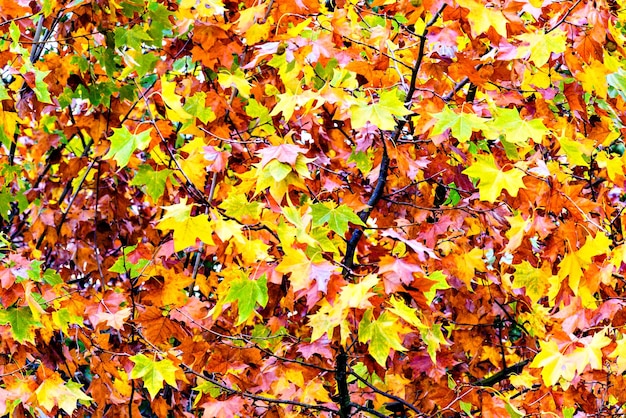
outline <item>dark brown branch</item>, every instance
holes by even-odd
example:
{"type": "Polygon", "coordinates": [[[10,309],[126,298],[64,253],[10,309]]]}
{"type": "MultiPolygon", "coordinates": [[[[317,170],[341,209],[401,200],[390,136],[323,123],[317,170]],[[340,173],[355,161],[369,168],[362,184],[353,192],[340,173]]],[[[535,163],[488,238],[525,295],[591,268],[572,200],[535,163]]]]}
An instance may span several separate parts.
{"type": "Polygon", "coordinates": [[[354,403],[352,403],[351,406],[358,410],[375,416],[381,418],[389,418],[389,416],[381,413],[371,408],[354,403]]]}
{"type": "Polygon", "coordinates": [[[254,400],[271,404],[280,404],[296,406],[304,409],[324,411],[334,414],[338,414],[338,411],[323,405],[318,405],[308,404],[296,401],[281,399],[270,398],[231,388],[209,376],[204,375],[197,372],[187,365],[183,363],[181,365],[190,373],[211,383],[231,395],[235,395],[254,400]]]}
{"type": "Polygon", "coordinates": [[[508,378],[513,374],[517,374],[521,373],[523,369],[531,360],[527,359],[517,363],[502,370],[489,377],[479,380],[472,384],[476,386],[491,387],[500,382],[508,378]]]}
{"type": "MultiPolygon", "coordinates": [[[[375,189],[368,202],[368,207],[359,213],[358,215],[362,222],[366,223],[373,209],[382,197],[386,182],[390,160],[387,151],[383,137],[383,155],[379,171],[379,177],[375,189]]],[[[342,263],[344,265],[343,274],[346,275],[351,271],[354,265],[354,257],[357,245],[363,233],[363,228],[355,228],[347,244],[345,256],[342,263]]]]}
{"type": "Polygon", "coordinates": [[[347,363],[348,357],[343,347],[341,347],[338,356],[337,354],[335,380],[336,378],[339,401],[339,407],[340,405],[339,416],[342,418],[349,418],[351,415],[352,407],[353,403],[351,402],[349,389],[348,388],[347,378],[348,374],[348,368],[347,363]]]}
{"type": "Polygon", "coordinates": [[[406,407],[420,416],[423,416],[423,413],[413,405],[400,397],[394,395],[379,389],[375,386],[363,378],[353,371],[350,371],[350,374],[358,380],[376,393],[386,397],[400,403],[406,407]]]}
{"type": "Polygon", "coordinates": [[[576,7],[580,4],[581,0],[577,0],[566,12],[563,16],[553,27],[546,31],[546,34],[550,33],[561,25],[573,11],[576,7]]]}

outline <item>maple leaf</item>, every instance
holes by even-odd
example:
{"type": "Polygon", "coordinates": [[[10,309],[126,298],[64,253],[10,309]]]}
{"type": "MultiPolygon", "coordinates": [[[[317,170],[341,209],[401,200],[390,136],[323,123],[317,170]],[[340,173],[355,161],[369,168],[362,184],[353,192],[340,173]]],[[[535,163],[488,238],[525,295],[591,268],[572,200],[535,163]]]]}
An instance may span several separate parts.
{"type": "Polygon", "coordinates": [[[352,117],[351,121],[353,129],[359,129],[365,127],[368,121],[382,130],[393,130],[396,125],[395,117],[401,118],[412,113],[411,111],[407,110],[398,95],[398,90],[394,88],[389,90],[380,92],[378,102],[372,104],[364,100],[357,104],[352,106],[350,110],[352,117]]]}
{"type": "Polygon", "coordinates": [[[156,227],[161,230],[173,230],[174,246],[176,252],[195,245],[197,238],[210,245],[215,245],[212,239],[213,227],[206,214],[195,216],[190,216],[192,206],[182,202],[179,204],[163,207],[167,212],[156,227]]]}
{"type": "Polygon", "coordinates": [[[210,106],[206,106],[207,96],[205,92],[196,92],[193,96],[186,98],[185,103],[183,106],[183,110],[196,117],[203,123],[206,124],[215,120],[216,116],[214,112],[210,106]]]}
{"type": "Polygon", "coordinates": [[[234,73],[230,73],[226,71],[223,71],[218,74],[218,82],[222,87],[226,88],[235,87],[242,96],[247,98],[250,97],[251,88],[250,83],[246,80],[245,75],[241,69],[237,69],[234,73]]]}
{"type": "Polygon", "coordinates": [[[407,349],[402,345],[398,329],[398,325],[395,319],[391,318],[387,312],[383,312],[378,319],[374,319],[372,310],[368,309],[364,314],[362,319],[359,324],[358,336],[360,342],[368,343],[368,351],[377,362],[384,368],[391,349],[398,351],[406,351],[407,349]]]}
{"type": "Polygon", "coordinates": [[[506,26],[507,20],[501,11],[496,9],[495,7],[487,7],[482,3],[472,0],[461,0],[457,2],[460,6],[469,10],[468,19],[472,24],[471,29],[473,36],[476,36],[485,33],[491,26],[501,36],[505,38],[507,37],[507,31],[506,26]]]}
{"type": "Polygon", "coordinates": [[[524,33],[516,37],[527,44],[518,46],[517,58],[525,58],[529,55],[530,60],[532,60],[537,67],[543,67],[549,60],[552,53],[560,54],[566,51],[567,45],[567,33],[560,28],[556,28],[556,30],[546,33],[536,32],[524,33]]]}
{"type": "Polygon", "coordinates": [[[300,291],[309,287],[312,280],[311,273],[312,262],[301,249],[285,249],[285,254],[280,264],[276,267],[276,271],[283,273],[290,273],[290,282],[294,292],[300,291]]]}
{"type": "Polygon", "coordinates": [[[511,196],[516,197],[520,188],[526,188],[523,179],[525,175],[521,170],[514,168],[507,171],[503,171],[498,168],[492,155],[476,155],[476,162],[462,172],[469,176],[480,180],[478,187],[481,199],[493,203],[498,199],[503,189],[507,190],[511,196]]]}
{"type": "Polygon", "coordinates": [[[175,388],[177,387],[175,374],[178,369],[170,359],[166,358],[162,360],[151,359],[141,353],[128,358],[135,364],[130,374],[130,379],[142,378],[144,385],[153,399],[163,387],[164,381],[175,388]]]}
{"type": "Polygon", "coordinates": [[[426,277],[433,283],[428,291],[423,293],[429,305],[433,302],[438,290],[443,290],[451,288],[447,282],[447,276],[441,271],[436,271],[426,277]]]}
{"type": "Polygon", "coordinates": [[[219,418],[229,418],[237,416],[240,416],[243,409],[244,403],[242,398],[238,396],[233,396],[226,400],[222,401],[213,399],[206,402],[201,405],[204,411],[204,416],[219,418]]]}
{"type": "Polygon", "coordinates": [[[529,121],[521,118],[519,112],[516,108],[509,109],[497,108],[494,119],[487,124],[488,129],[484,136],[494,139],[503,134],[508,142],[518,145],[526,145],[531,138],[535,143],[541,143],[543,138],[550,132],[539,118],[534,118],[529,121]]]}
{"type": "Polygon", "coordinates": [[[224,300],[224,303],[237,301],[239,315],[236,325],[239,325],[247,321],[253,315],[257,302],[261,307],[265,307],[269,299],[268,295],[267,280],[265,274],[256,280],[247,278],[242,272],[239,278],[232,281],[227,295],[224,300]]]}
{"type": "Polygon", "coordinates": [[[42,324],[34,318],[31,308],[26,307],[11,307],[0,311],[0,324],[9,324],[11,328],[11,334],[16,341],[20,343],[29,342],[34,343],[35,331],[38,328],[42,327],[42,324]]]}
{"type": "Polygon", "coordinates": [[[612,339],[606,336],[607,329],[606,328],[596,333],[592,336],[586,337],[580,341],[583,345],[583,347],[577,347],[575,351],[570,356],[577,359],[577,370],[580,374],[589,365],[594,370],[601,370],[603,367],[603,357],[602,349],[612,343],[612,339]]]}
{"type": "Polygon", "coordinates": [[[533,267],[529,262],[524,260],[522,263],[514,265],[515,269],[513,284],[513,288],[520,288],[524,287],[526,290],[526,294],[533,303],[537,303],[541,298],[547,295],[552,283],[554,283],[549,267],[544,266],[540,269],[533,267]]]}
{"type": "Polygon", "coordinates": [[[139,166],[138,172],[135,175],[129,184],[131,185],[146,186],[146,191],[148,195],[154,201],[156,201],[164,194],[166,181],[174,171],[167,169],[156,171],[150,165],[144,164],[139,166]]]}
{"type": "Polygon", "coordinates": [[[113,128],[114,134],[110,137],[111,145],[109,151],[103,158],[106,159],[113,158],[117,163],[120,169],[121,168],[125,167],[128,163],[132,154],[138,149],[141,150],[145,149],[150,143],[151,128],[138,134],[132,134],[125,125],[121,128],[113,128]]]}
{"type": "Polygon", "coordinates": [[[267,147],[257,152],[262,158],[259,164],[260,168],[268,164],[271,160],[275,159],[280,162],[295,167],[297,160],[299,156],[308,152],[308,150],[299,146],[291,144],[279,144],[281,145],[267,147]]]}
{"type": "Polygon", "coordinates": [[[88,406],[93,399],[85,394],[81,389],[82,385],[72,381],[64,382],[58,374],[54,373],[43,381],[35,391],[35,394],[40,405],[51,413],[56,404],[69,415],[71,416],[76,408],[77,401],[88,406]]]}
{"type": "Polygon", "coordinates": [[[555,341],[539,341],[541,350],[534,358],[529,367],[534,368],[542,368],[541,373],[542,378],[546,386],[554,386],[562,376],[565,380],[571,380],[575,375],[577,366],[575,362],[568,361],[560,351],[555,341]]]}
{"type": "Polygon", "coordinates": [[[439,135],[450,129],[452,136],[456,138],[461,142],[467,142],[471,137],[473,131],[480,131],[487,128],[486,121],[488,120],[481,118],[474,114],[462,112],[456,113],[447,106],[445,106],[441,112],[431,115],[438,120],[431,133],[432,136],[439,135]]]}
{"type": "Polygon", "coordinates": [[[365,226],[362,220],[350,208],[345,205],[341,205],[337,206],[334,202],[325,202],[323,203],[316,203],[311,206],[312,211],[311,214],[313,218],[313,226],[320,226],[327,223],[331,230],[343,236],[346,232],[348,228],[348,223],[352,223],[356,225],[365,226]]]}
{"type": "Polygon", "coordinates": [[[167,106],[167,114],[169,119],[180,122],[185,122],[194,117],[184,109],[181,103],[181,96],[177,95],[175,92],[177,85],[175,82],[171,82],[167,80],[166,76],[161,76],[161,85],[162,91],[161,93],[163,100],[167,106]]]}
{"type": "Polygon", "coordinates": [[[525,219],[519,213],[514,216],[506,217],[506,219],[509,223],[511,227],[505,234],[509,241],[505,247],[502,251],[502,253],[508,252],[511,253],[518,248],[521,244],[525,234],[528,228],[532,222],[532,219],[525,219]]]}

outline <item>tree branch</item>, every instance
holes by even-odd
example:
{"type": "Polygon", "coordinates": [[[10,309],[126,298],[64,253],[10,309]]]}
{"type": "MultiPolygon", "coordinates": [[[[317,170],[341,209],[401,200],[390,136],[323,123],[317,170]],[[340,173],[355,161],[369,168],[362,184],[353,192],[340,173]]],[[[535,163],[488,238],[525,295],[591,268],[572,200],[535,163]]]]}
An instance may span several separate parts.
{"type": "Polygon", "coordinates": [[[377,388],[377,387],[372,384],[365,379],[358,375],[358,374],[351,370],[350,373],[353,376],[359,381],[378,394],[386,397],[400,403],[417,414],[423,416],[422,412],[410,403],[400,397],[394,395],[377,388]]]}
{"type": "Polygon", "coordinates": [[[508,378],[513,374],[517,374],[521,373],[523,369],[531,360],[527,359],[517,363],[502,370],[491,376],[477,381],[472,384],[475,386],[491,387],[500,382],[508,378]]]}
{"type": "Polygon", "coordinates": [[[339,416],[342,418],[347,418],[351,417],[352,403],[350,398],[350,394],[347,381],[348,369],[347,363],[348,357],[343,347],[340,347],[340,351],[337,356],[336,367],[336,373],[335,375],[339,397],[339,407],[340,405],[339,416]]]}

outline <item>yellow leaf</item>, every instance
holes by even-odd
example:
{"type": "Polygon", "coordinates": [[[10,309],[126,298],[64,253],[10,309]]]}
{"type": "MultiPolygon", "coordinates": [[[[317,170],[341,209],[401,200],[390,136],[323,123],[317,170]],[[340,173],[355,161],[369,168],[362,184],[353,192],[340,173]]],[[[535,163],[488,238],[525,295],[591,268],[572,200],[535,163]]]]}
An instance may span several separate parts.
{"type": "Polygon", "coordinates": [[[472,283],[477,271],[485,271],[484,254],[484,250],[480,248],[476,247],[469,251],[462,251],[454,255],[455,262],[453,269],[456,276],[464,282],[469,290],[472,291],[472,283]]]}
{"type": "Polygon", "coordinates": [[[586,92],[593,93],[602,98],[606,98],[608,91],[608,83],[605,77],[613,72],[601,62],[592,58],[592,63],[584,67],[583,71],[576,76],[582,84],[583,88],[586,92]]]}
{"type": "Polygon", "coordinates": [[[597,232],[594,238],[587,237],[585,243],[576,253],[582,263],[583,267],[587,267],[592,262],[592,258],[599,255],[610,254],[612,242],[603,232],[597,232]]]}
{"type": "Polygon", "coordinates": [[[318,402],[324,403],[328,402],[332,402],[328,392],[325,388],[323,384],[317,379],[312,380],[314,381],[309,381],[304,385],[299,386],[304,388],[300,400],[301,402],[309,404],[315,404],[318,402]]]}
{"type": "Polygon", "coordinates": [[[412,113],[405,107],[403,102],[398,97],[397,88],[390,90],[381,92],[377,103],[370,103],[366,101],[357,105],[351,106],[350,110],[352,114],[352,128],[357,129],[364,127],[369,122],[382,130],[393,130],[396,125],[395,117],[401,118],[412,113]]]}
{"type": "Polygon", "coordinates": [[[508,252],[511,253],[521,245],[525,233],[529,226],[532,222],[532,218],[524,219],[521,214],[518,213],[517,215],[510,217],[505,217],[511,226],[509,230],[504,234],[509,240],[506,246],[503,250],[502,253],[508,252]]]}
{"type": "Polygon", "coordinates": [[[539,32],[535,32],[525,33],[516,37],[528,45],[520,45],[518,48],[517,58],[525,58],[528,54],[531,61],[533,61],[536,67],[543,67],[549,60],[552,53],[563,53],[567,47],[567,33],[559,28],[546,34],[539,32]]]}
{"type": "Polygon", "coordinates": [[[47,377],[35,391],[38,403],[50,413],[56,404],[57,406],[71,416],[76,407],[76,402],[88,403],[93,399],[81,391],[81,384],[71,381],[66,383],[57,373],[47,377]]]}
{"type": "Polygon", "coordinates": [[[338,303],[344,308],[358,308],[365,309],[372,306],[368,299],[376,294],[370,292],[371,288],[375,286],[379,283],[379,279],[377,275],[370,274],[361,280],[361,282],[355,284],[351,283],[343,287],[340,294],[338,303]]]}
{"type": "Polygon", "coordinates": [[[498,34],[505,38],[507,37],[507,33],[506,24],[507,20],[501,10],[496,9],[496,7],[486,7],[483,3],[472,0],[457,0],[457,3],[464,8],[468,9],[469,13],[467,17],[471,24],[471,28],[473,36],[476,36],[487,32],[490,27],[493,27],[498,34]]]}
{"type": "Polygon", "coordinates": [[[539,341],[541,351],[535,357],[529,366],[532,368],[542,368],[541,375],[546,386],[554,386],[562,376],[566,380],[571,380],[575,375],[577,366],[575,362],[568,362],[561,353],[556,342],[552,341],[539,341]]]}
{"type": "Polygon", "coordinates": [[[558,266],[558,277],[562,280],[569,275],[569,279],[568,283],[571,289],[574,293],[574,295],[578,295],[580,280],[583,274],[582,269],[582,261],[576,253],[567,253],[564,257],[558,266]]]}
{"type": "Polygon", "coordinates": [[[493,155],[476,155],[477,161],[462,172],[469,176],[480,180],[478,187],[480,194],[480,199],[493,203],[497,200],[503,190],[507,190],[511,196],[516,197],[520,188],[526,188],[523,181],[524,172],[515,168],[507,171],[503,171],[496,166],[493,155]]]}
{"type": "Polygon", "coordinates": [[[214,245],[212,237],[213,230],[212,223],[208,220],[208,216],[204,214],[196,216],[190,216],[191,205],[187,208],[184,202],[179,204],[164,207],[168,212],[157,225],[157,229],[164,230],[173,230],[174,245],[175,251],[180,251],[196,244],[197,238],[210,245],[214,245]]]}
{"type": "Polygon", "coordinates": [[[615,358],[617,365],[617,370],[615,371],[617,375],[621,375],[626,369],[626,338],[622,335],[621,339],[617,341],[617,345],[615,349],[608,355],[608,358],[615,358]]]}
{"type": "Polygon", "coordinates": [[[607,329],[605,327],[602,331],[598,332],[591,337],[586,337],[580,341],[584,343],[584,347],[577,347],[571,357],[578,359],[577,363],[577,372],[582,373],[588,364],[593,370],[601,370],[603,366],[603,358],[602,349],[612,342],[611,338],[607,337],[606,334],[607,329]]]}
{"type": "Polygon", "coordinates": [[[241,95],[246,98],[250,97],[251,88],[250,84],[246,78],[245,75],[241,69],[237,69],[233,74],[224,70],[218,74],[218,81],[222,88],[228,88],[235,87],[241,95]]]}
{"type": "Polygon", "coordinates": [[[612,159],[606,151],[603,151],[598,153],[596,160],[600,168],[606,168],[608,176],[611,181],[616,182],[618,178],[623,177],[625,164],[622,158],[614,157],[612,159]]]}
{"type": "Polygon", "coordinates": [[[533,267],[529,262],[524,260],[522,263],[514,265],[515,269],[513,284],[514,289],[524,287],[526,290],[526,294],[535,305],[542,297],[546,296],[550,287],[550,281],[547,279],[552,276],[549,265],[544,266],[540,269],[533,267]]]}
{"type": "Polygon", "coordinates": [[[195,138],[180,148],[180,151],[188,154],[187,157],[179,159],[179,163],[182,169],[182,170],[195,186],[202,190],[204,189],[206,182],[206,171],[208,164],[204,149],[206,145],[204,141],[200,138],[195,138]]]}
{"type": "Polygon", "coordinates": [[[161,80],[162,96],[163,100],[167,106],[167,115],[169,119],[179,122],[184,122],[194,117],[182,108],[181,101],[181,97],[176,94],[175,90],[178,85],[174,82],[167,81],[166,77],[162,75],[161,80]]]}
{"type": "Polygon", "coordinates": [[[323,299],[319,304],[321,308],[314,314],[309,316],[309,327],[312,328],[311,341],[312,343],[322,337],[326,333],[329,339],[332,339],[334,329],[342,323],[345,319],[343,313],[342,307],[337,303],[332,307],[327,300],[323,299]]]}
{"type": "Polygon", "coordinates": [[[294,292],[309,288],[312,280],[311,275],[311,261],[302,250],[287,248],[280,264],[276,267],[276,271],[283,273],[291,273],[290,282],[294,292]]]}

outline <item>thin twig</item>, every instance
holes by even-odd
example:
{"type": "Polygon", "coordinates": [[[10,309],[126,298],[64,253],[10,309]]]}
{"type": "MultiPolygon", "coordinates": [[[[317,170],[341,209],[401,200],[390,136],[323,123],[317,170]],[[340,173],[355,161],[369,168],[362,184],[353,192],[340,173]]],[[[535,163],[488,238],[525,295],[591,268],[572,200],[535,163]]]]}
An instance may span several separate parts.
{"type": "Polygon", "coordinates": [[[581,2],[581,0],[577,0],[566,12],[563,16],[553,27],[546,31],[546,35],[547,34],[551,32],[561,25],[573,11],[581,2]]]}
{"type": "Polygon", "coordinates": [[[350,374],[362,383],[369,387],[372,390],[378,394],[393,400],[402,404],[409,409],[421,416],[424,414],[413,405],[400,397],[394,395],[377,388],[377,387],[370,383],[365,379],[352,370],[350,370],[350,374]]]}

